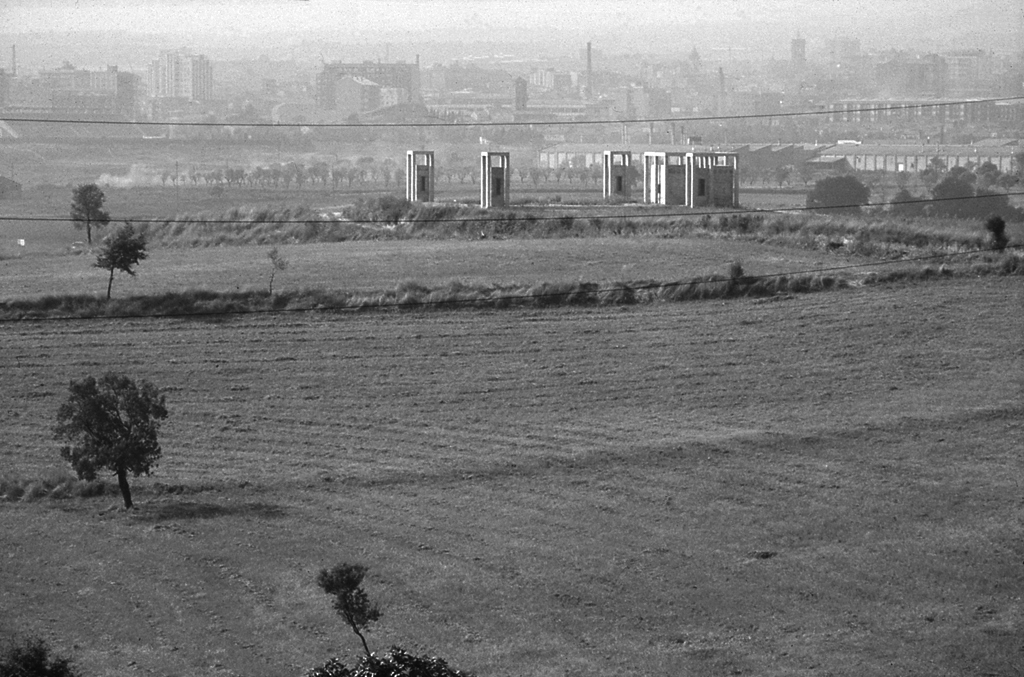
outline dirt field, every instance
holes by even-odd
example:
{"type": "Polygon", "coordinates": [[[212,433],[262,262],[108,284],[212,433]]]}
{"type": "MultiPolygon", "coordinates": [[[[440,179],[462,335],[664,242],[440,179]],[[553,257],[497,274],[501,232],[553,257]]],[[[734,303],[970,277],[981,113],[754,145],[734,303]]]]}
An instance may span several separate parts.
{"type": "Polygon", "coordinates": [[[344,559],[369,565],[368,591],[385,613],[369,642],[438,652],[456,666],[486,675],[1010,675],[1024,671],[1024,609],[1019,592],[1024,584],[1020,449],[1024,447],[1022,289],[1019,278],[987,278],[857,289],[768,301],[750,300],[577,310],[256,317],[226,321],[84,321],[5,324],[0,329],[4,384],[0,392],[0,473],[40,473],[60,465],[49,430],[69,379],[118,368],[169,389],[163,460],[154,477],[135,481],[140,510],[125,515],[114,497],[0,504],[0,635],[16,631],[42,635],[90,675],[295,675],[335,654],[354,656],[359,648],[313,584],[316,571],[344,559]],[[158,493],[156,481],[185,492],[158,493]]]}

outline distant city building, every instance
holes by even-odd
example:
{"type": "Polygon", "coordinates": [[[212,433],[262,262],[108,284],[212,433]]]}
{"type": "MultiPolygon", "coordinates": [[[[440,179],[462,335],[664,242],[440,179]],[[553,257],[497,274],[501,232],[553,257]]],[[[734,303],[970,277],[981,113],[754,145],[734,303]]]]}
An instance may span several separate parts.
{"type": "Polygon", "coordinates": [[[948,86],[947,95],[953,97],[987,96],[991,92],[993,69],[993,60],[991,55],[982,49],[950,52],[943,55],[948,68],[948,86]]]}
{"type": "Polygon", "coordinates": [[[988,101],[969,101],[922,98],[923,99],[850,99],[827,104],[826,121],[833,123],[869,123],[932,120],[938,122],[984,123],[998,120],[996,102],[988,101]]]}
{"type": "Polygon", "coordinates": [[[526,110],[528,103],[528,81],[521,77],[517,77],[514,82],[514,106],[515,110],[519,111],[526,110]]]}
{"type": "Polygon", "coordinates": [[[894,96],[944,96],[947,90],[948,68],[946,60],[939,56],[934,54],[915,58],[902,55],[897,56],[876,66],[875,73],[876,82],[882,91],[894,96]]]}
{"type": "Polygon", "coordinates": [[[38,89],[48,101],[49,107],[54,110],[75,114],[106,115],[117,115],[129,118],[134,117],[137,107],[140,79],[136,74],[119,71],[118,66],[108,66],[106,70],[94,71],[76,68],[66,61],[60,68],[40,71],[38,89]]]}
{"type": "Polygon", "coordinates": [[[546,91],[551,91],[561,95],[565,95],[578,91],[579,78],[577,73],[571,72],[562,72],[552,68],[536,70],[530,75],[529,85],[530,84],[539,89],[546,91]]]}
{"type": "Polygon", "coordinates": [[[806,40],[798,37],[793,39],[791,42],[791,62],[796,66],[802,66],[806,64],[806,40]]]}
{"type": "Polygon", "coordinates": [[[829,61],[833,65],[849,65],[861,57],[861,47],[859,39],[847,38],[837,38],[828,42],[829,61]]]}
{"type": "Polygon", "coordinates": [[[0,109],[7,107],[9,105],[10,97],[10,87],[11,75],[5,70],[0,68],[0,109]]]}
{"type": "Polygon", "coordinates": [[[409,103],[409,94],[407,90],[403,88],[381,87],[379,98],[379,107],[384,108],[396,106],[407,103],[409,103]]]}
{"type": "Polygon", "coordinates": [[[401,98],[418,103],[421,99],[419,64],[383,63],[369,61],[357,64],[349,64],[337,62],[324,65],[324,70],[316,75],[316,99],[318,107],[324,110],[338,110],[339,106],[348,107],[341,100],[339,85],[343,81],[361,79],[374,83],[380,88],[405,91],[401,98]]]}
{"type": "Polygon", "coordinates": [[[945,167],[976,166],[989,162],[1003,172],[1013,171],[1013,157],[1020,149],[1018,145],[1005,145],[933,145],[839,144],[823,150],[819,156],[824,160],[845,159],[854,171],[917,172],[927,169],[934,158],[938,158],[945,167]]]}
{"type": "Polygon", "coordinates": [[[191,101],[207,101],[213,99],[213,71],[211,63],[205,56],[193,54],[186,51],[163,51],[158,58],[150,64],[148,71],[148,85],[150,97],[183,99],[191,101]]]}
{"type": "Polygon", "coordinates": [[[335,82],[336,104],[335,110],[342,111],[347,114],[364,112],[379,108],[381,100],[381,85],[362,77],[356,76],[354,77],[344,77],[335,82]]]}

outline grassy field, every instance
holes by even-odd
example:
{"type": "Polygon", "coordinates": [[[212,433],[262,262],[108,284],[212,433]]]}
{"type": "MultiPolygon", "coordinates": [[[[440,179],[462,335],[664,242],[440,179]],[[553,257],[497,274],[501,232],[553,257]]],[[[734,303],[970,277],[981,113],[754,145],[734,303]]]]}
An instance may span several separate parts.
{"type": "MultiPolygon", "coordinates": [[[[769,273],[820,268],[847,262],[825,253],[764,246],[751,242],[698,239],[665,240],[596,238],[573,240],[456,241],[370,241],[281,246],[279,250],[289,262],[288,269],[275,275],[275,290],[315,287],[359,291],[392,289],[404,279],[436,287],[453,280],[493,284],[651,279],[672,280],[712,272],[723,274],[732,260],[741,260],[749,273],[769,273]]],[[[272,267],[267,257],[270,246],[251,246],[198,249],[158,248],[138,268],[135,278],[121,275],[114,282],[115,296],[162,293],[200,288],[219,291],[267,289],[272,267]]],[[[106,272],[94,266],[95,256],[84,254],[77,256],[26,256],[0,261],[0,298],[20,298],[54,294],[106,293],[106,272]]]]}
{"type": "MultiPolygon", "coordinates": [[[[369,565],[368,591],[385,612],[368,641],[379,650],[394,642],[485,676],[556,675],[1008,675],[1024,671],[1021,467],[1024,427],[1021,277],[959,275],[811,294],[639,306],[387,313],[273,314],[195,319],[48,320],[1,323],[0,485],[28,488],[27,498],[0,501],[0,640],[18,634],[41,635],[91,677],[131,674],[282,676],[361,650],[315,586],[315,571],[343,560],[369,565]],[[154,476],[134,481],[138,511],[121,512],[120,497],[40,498],[62,467],[50,430],[70,379],[111,370],[146,378],[166,389],[171,416],[163,430],[164,457],[154,476]]],[[[275,279],[275,289],[382,290],[410,280],[425,285],[681,279],[726,271],[734,260],[752,275],[858,264],[885,272],[887,263],[829,245],[849,235],[839,221],[820,247],[798,232],[784,246],[711,229],[673,235],[560,239],[351,241],[280,246],[291,265],[275,279]]],[[[103,292],[105,276],[90,253],[69,253],[82,235],[67,223],[0,222],[0,243],[26,238],[26,246],[0,250],[0,299],[103,292]]],[[[271,269],[266,246],[154,246],[135,277],[114,280],[115,297],[189,290],[265,289],[271,269]]],[[[240,194],[148,186],[107,191],[111,212],[157,218],[232,209],[240,194]]],[[[322,210],[359,196],[308,191],[246,192],[245,204],[281,209],[302,203],[322,210]]],[[[66,213],[69,189],[40,187],[3,206],[10,217],[66,213]]],[[[973,237],[977,223],[916,223],[929,243],[973,237]]],[[[881,241],[890,225],[863,221],[866,241],[881,241]]]]}
{"type": "Polygon", "coordinates": [[[360,650],[313,583],[317,569],[345,559],[370,566],[367,588],[386,613],[369,642],[438,652],[456,666],[486,675],[1010,675],[1023,670],[1021,449],[1024,445],[1020,278],[961,278],[789,298],[579,310],[256,317],[224,321],[137,320],[18,323],[3,326],[4,388],[0,390],[0,475],[42,476],[60,464],[48,431],[69,379],[117,368],[149,379],[169,390],[163,461],[154,477],[135,481],[139,510],[125,515],[115,497],[1,503],[0,633],[39,633],[91,675],[294,675],[334,654],[353,656],[360,650]]]}

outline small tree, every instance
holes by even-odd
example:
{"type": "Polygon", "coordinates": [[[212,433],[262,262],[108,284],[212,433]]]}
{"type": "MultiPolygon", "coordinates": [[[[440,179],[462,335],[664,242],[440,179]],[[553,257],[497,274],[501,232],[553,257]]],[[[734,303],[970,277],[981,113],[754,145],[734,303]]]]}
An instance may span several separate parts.
{"type": "Polygon", "coordinates": [[[993,215],[987,219],[985,226],[989,233],[993,248],[1001,251],[1005,249],[1008,243],[1008,239],[1005,234],[1006,222],[1000,215],[993,215]]]}
{"type": "Polygon", "coordinates": [[[269,284],[269,294],[273,296],[273,285],[276,273],[285,270],[288,265],[287,259],[281,255],[276,246],[268,252],[267,256],[272,266],[271,274],[269,284]]]}
{"type": "Polygon", "coordinates": [[[97,380],[91,376],[70,383],[68,400],[58,409],[54,438],[64,443],[60,451],[62,457],[71,464],[80,479],[93,480],[99,470],[106,469],[116,474],[126,509],[133,507],[127,476],[148,474],[162,453],[157,438],[160,422],[168,416],[164,396],[155,386],[144,380],[138,383],[126,376],[111,372],[97,380]]]}
{"type": "Polygon", "coordinates": [[[806,201],[807,207],[811,209],[826,209],[831,212],[850,213],[859,213],[861,206],[867,203],[870,195],[870,189],[854,176],[847,175],[821,179],[816,182],[813,189],[808,193],[806,201]]]}
{"type": "Polygon", "coordinates": [[[73,189],[71,212],[71,216],[76,228],[80,229],[84,226],[87,232],[87,241],[91,246],[91,238],[92,228],[108,225],[110,218],[109,213],[103,209],[105,198],[103,191],[95,184],[82,184],[73,189]]]}
{"type": "Polygon", "coordinates": [[[337,614],[343,618],[361,641],[367,657],[372,657],[363,633],[371,623],[379,620],[381,615],[378,607],[371,603],[361,584],[367,570],[365,566],[341,563],[330,569],[323,569],[318,573],[317,582],[324,592],[334,597],[333,606],[337,614]]]}
{"type": "Polygon", "coordinates": [[[115,271],[120,270],[132,276],[135,275],[134,266],[148,257],[144,235],[135,231],[134,226],[130,223],[126,223],[112,235],[105,239],[103,247],[98,254],[95,266],[109,271],[107,297],[108,301],[111,296],[112,283],[115,271]]]}

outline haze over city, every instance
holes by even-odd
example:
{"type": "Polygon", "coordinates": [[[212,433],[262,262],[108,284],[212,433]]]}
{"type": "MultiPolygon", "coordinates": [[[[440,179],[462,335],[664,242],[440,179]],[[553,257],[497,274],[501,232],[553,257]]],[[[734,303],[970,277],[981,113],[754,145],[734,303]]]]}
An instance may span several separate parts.
{"type": "Polygon", "coordinates": [[[808,39],[811,50],[835,37],[856,37],[866,49],[889,47],[901,49],[943,50],[967,45],[1007,52],[1019,43],[1024,11],[1020,0],[1003,0],[939,3],[922,0],[770,0],[755,3],[743,1],[594,0],[586,3],[564,0],[366,0],[341,3],[322,0],[149,0],[137,3],[109,0],[43,1],[14,0],[6,4],[0,19],[0,34],[6,41],[20,35],[26,67],[52,67],[59,54],[49,54],[24,39],[30,34],[51,36],[61,47],[81,41],[75,52],[96,55],[104,48],[109,58],[131,57],[130,42],[138,40],[171,48],[184,45],[224,58],[264,53],[272,57],[290,56],[298,43],[310,48],[303,56],[315,56],[314,45],[392,43],[392,54],[406,55],[403,43],[475,43],[475,52],[487,51],[480,45],[517,43],[539,45],[553,53],[576,53],[581,42],[592,40],[608,53],[675,53],[697,48],[731,49],[735,58],[785,57],[790,39],[798,34],[808,39]]]}

